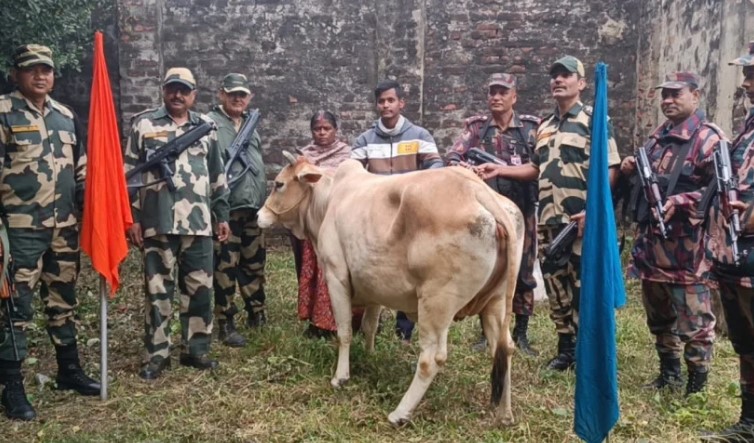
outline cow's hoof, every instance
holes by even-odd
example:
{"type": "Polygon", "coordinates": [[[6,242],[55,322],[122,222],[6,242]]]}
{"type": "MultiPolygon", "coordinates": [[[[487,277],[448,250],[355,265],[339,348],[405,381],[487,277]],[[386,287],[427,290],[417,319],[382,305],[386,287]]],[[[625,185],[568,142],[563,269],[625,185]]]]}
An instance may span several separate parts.
{"type": "Polygon", "coordinates": [[[496,423],[499,425],[506,426],[510,426],[514,424],[514,419],[512,413],[506,413],[508,414],[497,415],[495,418],[496,423]]]}
{"type": "Polygon", "coordinates": [[[390,423],[394,428],[398,428],[402,427],[408,423],[409,421],[409,417],[400,416],[400,415],[395,412],[393,412],[388,415],[388,420],[390,423]]]}
{"type": "Polygon", "coordinates": [[[342,387],[346,384],[348,383],[349,379],[347,378],[333,378],[331,381],[331,385],[335,388],[337,389],[342,387]]]}

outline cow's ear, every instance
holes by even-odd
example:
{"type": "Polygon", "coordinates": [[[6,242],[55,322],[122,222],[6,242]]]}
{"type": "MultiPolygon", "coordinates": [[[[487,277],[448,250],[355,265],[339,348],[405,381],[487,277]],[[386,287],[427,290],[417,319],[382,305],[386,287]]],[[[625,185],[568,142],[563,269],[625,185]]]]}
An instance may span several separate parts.
{"type": "Polygon", "coordinates": [[[315,183],[319,181],[322,176],[322,172],[317,168],[311,165],[305,164],[297,174],[297,177],[300,182],[309,183],[315,183]]]}

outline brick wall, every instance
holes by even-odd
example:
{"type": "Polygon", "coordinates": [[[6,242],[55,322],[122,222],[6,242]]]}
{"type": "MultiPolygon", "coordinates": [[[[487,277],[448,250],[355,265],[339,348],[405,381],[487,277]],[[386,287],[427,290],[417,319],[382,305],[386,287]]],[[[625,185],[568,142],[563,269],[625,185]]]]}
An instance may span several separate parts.
{"type": "Polygon", "coordinates": [[[585,61],[590,79],[595,61],[603,60],[610,64],[611,112],[621,146],[633,136],[633,96],[635,88],[636,16],[639,0],[617,1],[573,0],[568,8],[547,0],[465,0],[459,1],[417,0],[381,0],[377,2],[346,0],[201,0],[118,0],[121,108],[124,119],[148,107],[159,105],[159,79],[168,67],[182,65],[192,69],[199,83],[198,111],[206,111],[213,104],[221,76],[232,71],[245,72],[253,81],[255,96],[251,106],[260,108],[263,118],[260,130],[271,175],[282,158],[278,152],[308,143],[308,118],[319,108],[331,109],[342,116],[342,137],[351,142],[376,119],[372,91],[378,81],[391,76],[404,84],[407,95],[407,117],[429,128],[442,149],[448,148],[459,132],[462,119],[486,109],[483,82],[490,72],[507,71],[518,73],[521,81],[518,110],[544,116],[555,105],[549,100],[547,68],[554,59],[569,52],[585,61]]]}

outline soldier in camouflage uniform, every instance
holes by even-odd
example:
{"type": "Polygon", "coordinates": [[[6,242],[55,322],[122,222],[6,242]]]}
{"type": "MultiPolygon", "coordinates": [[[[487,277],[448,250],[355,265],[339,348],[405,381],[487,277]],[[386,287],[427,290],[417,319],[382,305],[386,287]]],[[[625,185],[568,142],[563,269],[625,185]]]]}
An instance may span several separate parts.
{"type": "MultiPolygon", "coordinates": [[[[698,206],[703,190],[714,177],[711,155],[724,137],[721,130],[706,119],[705,112],[699,109],[700,83],[698,76],[688,71],[668,74],[667,81],[657,87],[662,90],[661,108],[667,120],[655,130],[644,147],[653,171],[657,175],[663,197],[665,214],[664,219],[669,231],[666,241],[656,228],[656,212],[651,211],[638,183],[633,191],[636,200],[635,219],[637,226],[630,274],[641,279],[643,299],[650,331],[656,338],[656,347],[660,360],[660,375],[645,387],[656,389],[681,386],[681,350],[688,366],[687,395],[702,390],[706,385],[712,354],[715,318],[712,311],[710,290],[696,271],[703,259],[702,234],[702,217],[697,214],[698,206]]],[[[627,157],[620,166],[624,176],[635,173],[635,157],[627,157]]]]}
{"type": "MultiPolygon", "coordinates": [[[[706,435],[702,440],[721,442],[754,442],[754,108],[747,117],[743,129],[730,147],[733,176],[737,177],[739,202],[733,205],[738,211],[743,233],[738,241],[739,249],[744,255],[737,267],[733,258],[726,218],[718,203],[711,208],[707,225],[707,237],[706,254],[711,260],[714,276],[719,284],[723,307],[728,327],[728,333],[734,349],[739,356],[740,371],[741,411],[739,422],[719,432],[706,435]]],[[[754,41],[749,44],[749,53],[734,60],[729,64],[743,67],[744,80],[742,86],[750,102],[754,105],[754,41]]]]}
{"type": "Polygon", "coordinates": [[[25,397],[21,374],[21,363],[27,354],[27,339],[24,329],[33,320],[32,298],[37,284],[47,320],[47,331],[55,347],[58,366],[57,385],[59,389],[73,389],[84,395],[99,395],[100,384],[86,375],[81,368],[77,346],[77,320],[74,309],[78,304],[75,285],[79,270],[79,238],[78,223],[82,208],[86,166],[86,151],[73,111],[49,97],[54,81],[54,65],[50,48],[29,43],[16,49],[13,58],[12,79],[18,89],[0,97],[0,150],[3,160],[0,171],[0,216],[8,231],[10,254],[13,260],[12,273],[16,291],[14,298],[16,309],[11,318],[15,334],[18,353],[16,357],[11,341],[7,318],[0,350],[0,380],[5,386],[2,397],[5,413],[9,418],[29,420],[35,417],[35,412],[25,397]]]}
{"type": "MultiPolygon", "coordinates": [[[[529,164],[520,166],[484,166],[482,177],[486,179],[496,176],[520,180],[538,179],[539,193],[538,238],[541,248],[545,248],[570,221],[579,221],[578,237],[571,247],[571,254],[562,266],[555,266],[546,262],[542,262],[542,270],[551,310],[550,314],[559,336],[558,353],[547,365],[549,369],[562,371],[573,367],[575,360],[575,340],[578,324],[578,308],[580,285],[580,264],[586,196],[586,176],[589,166],[591,123],[592,108],[580,102],[580,95],[586,86],[584,65],[573,56],[565,56],[555,62],[550,69],[550,88],[557,105],[554,113],[544,119],[537,131],[536,145],[529,164]]],[[[612,185],[617,180],[620,161],[616,143],[612,136],[612,127],[608,125],[609,150],[608,161],[612,185]]]]}
{"type": "MultiPolygon", "coordinates": [[[[516,80],[514,75],[506,73],[491,74],[487,87],[487,98],[490,115],[480,115],[468,118],[465,122],[465,129],[446,156],[446,163],[450,165],[464,164],[468,150],[473,147],[479,148],[500,159],[509,165],[515,166],[529,163],[536,139],[536,131],[540,121],[537,117],[515,113],[513,109],[517,99],[516,80]]],[[[516,319],[513,334],[514,340],[523,353],[533,356],[538,354],[529,344],[527,333],[529,317],[533,314],[535,281],[533,273],[536,256],[536,213],[537,185],[536,180],[522,181],[509,181],[498,177],[487,181],[492,188],[514,201],[524,215],[526,227],[523,256],[513,303],[513,310],[516,319]]],[[[486,349],[486,340],[482,334],[482,343],[486,349]]]]}
{"type": "MultiPolygon", "coordinates": [[[[156,379],[170,364],[170,320],[172,316],[172,301],[177,279],[180,295],[180,318],[182,333],[180,364],[201,369],[214,369],[219,363],[209,358],[212,324],[213,222],[220,241],[226,241],[229,235],[228,216],[228,192],[221,154],[214,131],[203,137],[179,155],[173,164],[175,190],[171,192],[166,182],[160,180],[160,171],[157,167],[142,173],[142,182],[147,184],[132,201],[134,224],[128,231],[130,241],[144,250],[145,289],[146,293],[145,328],[146,359],[139,375],[146,380],[156,379]]],[[[134,116],[125,151],[125,170],[129,171],[145,161],[148,156],[195,126],[212,119],[189,110],[196,99],[196,83],[191,72],[185,68],[172,68],[167,71],[163,86],[163,106],[134,116]]]]}
{"type": "MultiPolygon", "coordinates": [[[[266,194],[266,179],[259,134],[254,130],[246,149],[253,166],[230,187],[230,237],[226,243],[215,241],[215,270],[214,275],[215,311],[218,321],[220,339],[228,346],[244,347],[247,340],[235,329],[234,316],[238,312],[234,300],[237,281],[247,312],[247,326],[260,327],[266,322],[265,307],[264,276],[265,257],[264,236],[257,224],[257,210],[263,205],[266,194]]],[[[232,143],[248,115],[246,110],[253,96],[246,77],[242,74],[232,73],[225,76],[219,92],[220,103],[208,115],[217,125],[218,144],[225,162],[230,160],[227,149],[232,143]]]]}

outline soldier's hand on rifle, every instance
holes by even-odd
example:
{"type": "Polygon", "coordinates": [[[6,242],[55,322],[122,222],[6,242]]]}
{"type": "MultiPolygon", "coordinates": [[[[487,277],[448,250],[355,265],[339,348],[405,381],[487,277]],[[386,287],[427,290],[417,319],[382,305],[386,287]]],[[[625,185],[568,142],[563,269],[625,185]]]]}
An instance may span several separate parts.
{"type": "Polygon", "coordinates": [[[127,231],[127,235],[130,242],[139,248],[143,248],[143,238],[142,231],[140,223],[133,223],[127,231]]]}
{"type": "MultiPolygon", "coordinates": [[[[749,206],[744,202],[740,200],[736,200],[728,203],[727,205],[720,205],[723,209],[723,219],[724,227],[728,228],[729,221],[732,211],[737,210],[740,218],[744,215],[749,206]]],[[[744,220],[740,219],[741,222],[743,226],[744,220]]],[[[746,229],[742,226],[742,230],[746,229]]]]}
{"type": "Polygon", "coordinates": [[[493,164],[494,163],[484,163],[476,167],[477,173],[481,178],[485,180],[496,177],[496,176],[501,175],[502,170],[505,166],[493,164]]]}
{"type": "Polygon", "coordinates": [[[578,221],[578,236],[580,239],[583,235],[585,223],[585,218],[586,214],[585,211],[583,211],[579,213],[571,216],[570,219],[572,221],[578,221]]]}
{"type": "Polygon", "coordinates": [[[674,204],[672,199],[668,199],[663,207],[665,214],[663,221],[667,224],[674,215],[676,211],[676,208],[674,204]]]}
{"type": "Polygon", "coordinates": [[[229,237],[230,233],[230,230],[228,222],[222,222],[217,225],[217,227],[216,232],[218,241],[223,242],[223,243],[227,241],[229,237]]]}
{"type": "Polygon", "coordinates": [[[632,175],[636,169],[636,160],[634,156],[628,156],[623,159],[620,166],[620,170],[623,175],[628,176],[632,175]]]}

